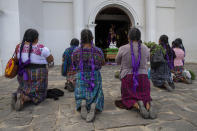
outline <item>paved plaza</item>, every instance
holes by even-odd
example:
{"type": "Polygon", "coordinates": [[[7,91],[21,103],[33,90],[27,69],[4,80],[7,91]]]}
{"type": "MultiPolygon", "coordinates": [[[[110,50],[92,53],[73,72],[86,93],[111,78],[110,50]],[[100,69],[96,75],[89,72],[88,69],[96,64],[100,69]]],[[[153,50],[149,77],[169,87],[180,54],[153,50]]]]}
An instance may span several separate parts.
{"type": "MultiPolygon", "coordinates": [[[[170,93],[158,88],[151,86],[151,94],[155,107],[158,111],[158,118],[154,120],[148,120],[142,119],[140,115],[136,112],[131,110],[124,110],[116,108],[113,101],[120,98],[120,81],[114,78],[114,72],[118,70],[120,66],[104,66],[102,70],[103,86],[104,93],[105,97],[105,101],[104,110],[102,113],[97,115],[95,122],[91,123],[87,123],[81,119],[80,114],[75,110],[75,106],[74,93],[70,93],[64,89],[65,78],[60,75],[60,68],[61,67],[57,66],[49,70],[49,88],[57,88],[63,90],[65,93],[65,95],[55,102],[53,99],[48,99],[42,103],[37,106],[31,105],[26,106],[23,111],[18,112],[10,110],[11,95],[17,88],[18,84],[15,78],[11,80],[0,77],[0,131],[86,131],[93,130],[100,131],[98,130],[115,131],[197,131],[197,81],[193,81],[193,85],[189,85],[178,83],[176,85],[176,89],[174,92],[170,93]]],[[[187,64],[186,67],[192,70],[197,74],[197,64],[187,64]]]]}

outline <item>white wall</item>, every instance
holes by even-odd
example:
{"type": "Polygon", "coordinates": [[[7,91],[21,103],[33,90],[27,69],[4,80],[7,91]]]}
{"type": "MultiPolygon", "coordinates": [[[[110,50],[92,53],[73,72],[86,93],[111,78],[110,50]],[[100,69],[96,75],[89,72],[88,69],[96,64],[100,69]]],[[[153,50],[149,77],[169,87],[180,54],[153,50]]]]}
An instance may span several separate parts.
{"type": "Polygon", "coordinates": [[[141,32],[141,37],[142,41],[145,41],[145,31],[146,29],[145,24],[146,20],[145,11],[145,1],[143,0],[123,0],[130,5],[134,10],[136,12],[138,19],[139,17],[140,26],[139,28],[141,32]]]}
{"type": "Polygon", "coordinates": [[[64,53],[65,48],[69,47],[70,40],[72,39],[73,35],[73,24],[72,1],[70,0],[19,0],[19,4],[20,30],[20,35],[21,41],[24,34],[25,30],[29,28],[33,28],[39,31],[40,36],[39,37],[39,41],[50,49],[55,59],[55,64],[57,65],[61,64],[62,57],[63,51],[64,53]]]}
{"type": "Polygon", "coordinates": [[[19,0],[19,14],[20,30],[20,36],[21,40],[22,40],[25,30],[29,29],[27,28],[32,28],[36,29],[39,33],[39,38],[41,42],[43,39],[43,14],[42,1],[40,0],[19,0]]]}
{"type": "Polygon", "coordinates": [[[0,37],[1,35],[0,42],[0,74],[2,74],[4,72],[5,66],[7,62],[12,55],[14,51],[15,47],[18,43],[20,39],[20,35],[19,22],[18,4],[18,0],[0,0],[0,10],[4,11],[3,12],[0,16],[0,37]]]}
{"type": "Polygon", "coordinates": [[[173,40],[174,40],[175,36],[174,31],[175,33],[175,27],[174,29],[175,23],[175,0],[170,0],[166,1],[162,0],[157,0],[156,11],[156,39],[157,41],[156,41],[158,44],[158,41],[160,37],[160,36],[164,34],[168,36],[169,38],[170,45],[173,40]]]}
{"type": "Polygon", "coordinates": [[[72,2],[57,2],[51,1],[53,2],[48,1],[44,1],[46,2],[43,2],[43,6],[44,32],[44,44],[51,49],[51,51],[55,59],[55,64],[59,64],[58,65],[62,63],[62,55],[65,49],[69,47],[71,39],[72,39],[73,35],[73,12],[72,14],[73,8],[72,2]]]}
{"type": "Polygon", "coordinates": [[[176,4],[175,19],[175,37],[179,37],[183,39],[183,43],[186,49],[186,62],[193,62],[197,63],[197,41],[196,37],[197,35],[197,13],[196,15],[197,10],[196,6],[197,4],[197,0],[176,0],[176,4]]]}

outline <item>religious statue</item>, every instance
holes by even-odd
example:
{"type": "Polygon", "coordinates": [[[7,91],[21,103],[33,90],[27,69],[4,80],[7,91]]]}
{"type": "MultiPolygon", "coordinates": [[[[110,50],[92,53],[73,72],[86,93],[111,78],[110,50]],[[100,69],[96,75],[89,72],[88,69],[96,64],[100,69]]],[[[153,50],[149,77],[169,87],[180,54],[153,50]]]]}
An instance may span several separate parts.
{"type": "Polygon", "coordinates": [[[108,40],[109,48],[117,48],[116,45],[117,44],[116,39],[116,35],[114,30],[115,28],[116,27],[112,24],[110,29],[109,30],[108,40]]]}

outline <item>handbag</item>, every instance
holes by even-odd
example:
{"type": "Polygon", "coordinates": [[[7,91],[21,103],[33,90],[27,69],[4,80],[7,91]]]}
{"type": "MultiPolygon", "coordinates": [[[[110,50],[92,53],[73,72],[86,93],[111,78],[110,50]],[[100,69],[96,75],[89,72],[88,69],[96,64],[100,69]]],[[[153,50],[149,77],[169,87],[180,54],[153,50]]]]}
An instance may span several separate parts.
{"type": "Polygon", "coordinates": [[[18,74],[18,61],[17,57],[15,57],[17,49],[18,49],[19,45],[17,45],[17,46],[14,53],[8,62],[5,69],[5,77],[8,78],[12,79],[13,78],[18,74]]]}
{"type": "Polygon", "coordinates": [[[164,55],[162,52],[162,50],[158,50],[154,53],[156,54],[153,54],[152,58],[151,56],[151,62],[156,63],[164,63],[165,62],[164,55]]]}
{"type": "Polygon", "coordinates": [[[162,50],[158,50],[151,56],[150,60],[151,64],[151,68],[153,69],[158,67],[161,63],[165,63],[164,53],[163,55],[162,50]]]}

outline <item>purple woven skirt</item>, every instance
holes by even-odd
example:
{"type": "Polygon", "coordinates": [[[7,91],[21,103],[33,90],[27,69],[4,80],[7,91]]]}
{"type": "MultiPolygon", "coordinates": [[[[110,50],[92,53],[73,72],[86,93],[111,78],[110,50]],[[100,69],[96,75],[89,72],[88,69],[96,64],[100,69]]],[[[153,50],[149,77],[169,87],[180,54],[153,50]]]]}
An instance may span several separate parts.
{"type": "Polygon", "coordinates": [[[144,105],[152,100],[150,94],[150,82],[148,78],[148,75],[144,74],[142,74],[138,75],[138,81],[139,85],[136,90],[136,92],[134,92],[132,88],[133,88],[133,79],[132,74],[129,74],[125,76],[121,81],[121,96],[122,104],[128,108],[128,109],[132,108],[135,103],[140,100],[144,102],[144,105]]]}

